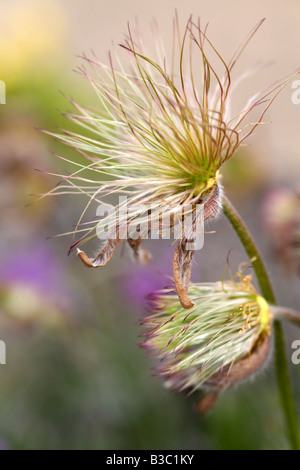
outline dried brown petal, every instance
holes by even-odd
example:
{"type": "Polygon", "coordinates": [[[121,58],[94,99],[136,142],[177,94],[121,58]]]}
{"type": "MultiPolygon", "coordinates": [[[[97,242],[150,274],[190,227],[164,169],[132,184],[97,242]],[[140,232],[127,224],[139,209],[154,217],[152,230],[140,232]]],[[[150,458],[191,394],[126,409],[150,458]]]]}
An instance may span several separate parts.
{"type": "Polygon", "coordinates": [[[79,249],[77,251],[77,255],[86,266],[94,268],[105,266],[111,258],[115,250],[122,240],[123,239],[108,239],[105,245],[100,251],[98,255],[92,260],[87,256],[85,252],[79,249]]]}
{"type": "Polygon", "coordinates": [[[141,242],[142,244],[143,239],[141,238],[136,239],[128,238],[128,243],[132,250],[134,255],[134,259],[140,264],[145,265],[149,263],[151,261],[152,257],[151,253],[147,250],[143,248],[140,247],[141,242]]]}
{"type": "MultiPolygon", "coordinates": [[[[193,244],[195,238],[195,234],[202,220],[198,215],[196,209],[193,213],[193,219],[189,229],[178,244],[174,253],[173,266],[173,273],[176,291],[178,295],[182,307],[187,309],[192,308],[194,304],[189,299],[187,294],[191,276],[191,265],[194,255],[194,250],[187,250],[187,244],[192,242],[193,244]]],[[[215,184],[210,193],[206,195],[206,200],[204,203],[204,213],[203,215],[204,221],[210,218],[216,217],[219,211],[221,206],[222,192],[218,184],[215,184]]]]}
{"type": "Polygon", "coordinates": [[[192,308],[194,304],[189,300],[187,293],[189,283],[191,275],[191,262],[195,251],[188,250],[190,251],[185,250],[185,243],[181,242],[177,246],[175,250],[173,261],[173,273],[176,291],[178,295],[181,304],[183,308],[187,309],[192,308]]]}
{"type": "Polygon", "coordinates": [[[224,368],[221,373],[219,373],[212,377],[206,385],[212,386],[218,389],[229,387],[235,383],[245,379],[253,374],[262,368],[269,355],[271,343],[271,338],[269,334],[265,334],[259,339],[249,355],[249,356],[236,362],[233,366],[224,368]]]}
{"type": "Polygon", "coordinates": [[[222,206],[222,189],[220,185],[219,184],[215,184],[210,193],[207,199],[204,204],[204,222],[208,219],[215,218],[219,213],[222,206]]]}
{"type": "Polygon", "coordinates": [[[213,409],[216,403],[218,396],[218,391],[214,391],[205,395],[205,396],[198,401],[196,408],[198,413],[204,416],[210,411],[213,409]]]}

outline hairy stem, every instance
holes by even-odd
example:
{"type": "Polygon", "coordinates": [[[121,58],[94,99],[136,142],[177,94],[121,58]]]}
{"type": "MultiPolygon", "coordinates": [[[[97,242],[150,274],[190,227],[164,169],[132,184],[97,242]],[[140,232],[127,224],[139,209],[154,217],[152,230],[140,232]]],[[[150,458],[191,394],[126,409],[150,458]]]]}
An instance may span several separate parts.
{"type": "MultiPolygon", "coordinates": [[[[292,449],[296,450],[300,450],[299,441],[297,414],[292,392],[288,369],[287,359],[285,353],[284,340],[282,327],[279,321],[275,319],[274,324],[275,354],[276,374],[282,408],[283,408],[286,422],[288,438],[292,449]]],[[[275,295],[263,261],[258,249],[255,244],[253,239],[243,221],[229,200],[224,195],[223,200],[223,211],[237,234],[247,253],[250,259],[255,258],[253,265],[260,287],[263,296],[270,304],[275,305],[276,303],[275,295]]]]}
{"type": "Polygon", "coordinates": [[[272,313],[281,320],[287,320],[297,325],[298,326],[300,326],[300,313],[293,309],[291,309],[284,307],[274,306],[276,307],[272,307],[272,313]]]}

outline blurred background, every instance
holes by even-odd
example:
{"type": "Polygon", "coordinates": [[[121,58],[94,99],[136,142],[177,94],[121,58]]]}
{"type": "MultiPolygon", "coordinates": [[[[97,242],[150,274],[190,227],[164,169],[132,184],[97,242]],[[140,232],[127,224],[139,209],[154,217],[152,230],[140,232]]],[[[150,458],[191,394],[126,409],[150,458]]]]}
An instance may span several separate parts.
{"type": "MultiPolygon", "coordinates": [[[[96,103],[89,86],[73,69],[82,64],[80,54],[93,52],[106,63],[110,46],[122,42],[128,21],[138,19],[146,38],[151,42],[150,20],[156,18],[167,49],[171,43],[172,19],[176,7],[183,26],[191,13],[209,25],[209,36],[223,57],[227,60],[251,28],[264,16],[267,20],[248,46],[237,68],[237,73],[250,65],[265,62],[271,64],[257,77],[253,77],[247,87],[257,91],[285,76],[300,66],[300,3],[296,0],[209,1],[147,0],[38,0],[0,1],[0,79],[6,83],[6,104],[0,104],[0,339],[6,342],[8,364],[0,366],[0,449],[260,449],[287,448],[284,425],[272,363],[254,382],[247,382],[222,394],[213,412],[204,418],[196,413],[197,393],[188,398],[166,390],[158,378],[152,375],[151,362],[139,345],[140,330],[138,323],[145,313],[145,296],[166,283],[163,274],[170,274],[174,247],[163,241],[145,243],[154,256],[148,267],[134,266],[125,250],[119,249],[106,268],[89,271],[74,255],[67,257],[70,237],[45,239],[62,232],[71,231],[86,202],[79,197],[45,198],[35,205],[31,195],[48,192],[58,181],[44,172],[65,172],[64,163],[54,157],[53,151],[70,158],[72,152],[36,129],[54,131],[58,127],[72,128],[59,111],[69,111],[70,106],[63,92],[85,105],[96,103]]],[[[224,187],[250,227],[266,259],[280,304],[299,310],[300,292],[299,140],[300,106],[292,103],[292,87],[288,86],[275,101],[265,118],[273,123],[257,129],[248,147],[225,166],[223,179],[224,187]]],[[[208,228],[216,233],[206,235],[204,247],[197,255],[192,277],[193,281],[213,281],[221,279],[229,250],[232,272],[246,258],[243,249],[223,216],[208,228]]],[[[300,331],[286,324],[286,346],[295,395],[299,413],[300,367],[290,363],[292,340],[300,338],[300,331]]],[[[241,86],[241,97],[251,94],[241,86]]]]}

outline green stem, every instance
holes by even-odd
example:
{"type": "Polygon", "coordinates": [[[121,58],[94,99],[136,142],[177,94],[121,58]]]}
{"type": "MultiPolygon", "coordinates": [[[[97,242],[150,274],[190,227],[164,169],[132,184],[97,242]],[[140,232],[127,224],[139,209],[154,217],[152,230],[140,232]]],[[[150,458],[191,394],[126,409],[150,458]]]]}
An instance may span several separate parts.
{"type": "MultiPolygon", "coordinates": [[[[289,375],[287,361],[285,353],[284,340],[282,327],[279,321],[275,319],[274,324],[275,354],[276,373],[282,408],[284,411],[286,422],[287,432],[291,447],[295,450],[300,450],[299,441],[297,415],[296,408],[294,402],[289,375]]],[[[269,303],[275,305],[276,301],[274,292],[261,256],[247,228],[237,212],[225,195],[223,198],[223,211],[237,234],[247,253],[250,259],[255,258],[253,265],[261,290],[263,296],[269,303]]]]}

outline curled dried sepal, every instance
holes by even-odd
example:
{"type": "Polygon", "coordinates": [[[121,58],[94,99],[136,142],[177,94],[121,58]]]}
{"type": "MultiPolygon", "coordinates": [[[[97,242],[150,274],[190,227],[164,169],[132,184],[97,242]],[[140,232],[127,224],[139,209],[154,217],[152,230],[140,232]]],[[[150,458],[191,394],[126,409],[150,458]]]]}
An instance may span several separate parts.
{"type": "Polygon", "coordinates": [[[218,391],[215,391],[208,393],[201,398],[198,402],[196,408],[198,413],[204,416],[208,413],[215,407],[217,400],[219,392],[218,391]]]}
{"type": "MultiPolygon", "coordinates": [[[[85,252],[77,248],[77,255],[84,264],[89,267],[96,268],[101,267],[106,265],[113,255],[115,250],[118,246],[123,240],[119,239],[108,239],[105,245],[94,259],[89,258],[85,252]]],[[[140,247],[142,240],[140,238],[136,240],[129,238],[128,243],[133,252],[135,260],[140,264],[148,264],[151,259],[151,253],[147,250],[140,247]]]]}
{"type": "Polygon", "coordinates": [[[123,240],[116,238],[118,239],[108,239],[105,245],[94,259],[90,259],[85,252],[77,248],[77,255],[79,258],[86,266],[94,268],[105,266],[112,257],[115,250],[121,242],[123,240]]]}
{"type": "Polygon", "coordinates": [[[220,214],[222,207],[222,203],[223,189],[221,185],[217,180],[216,184],[213,187],[208,194],[204,203],[204,221],[215,218],[220,214]]]}
{"type": "Polygon", "coordinates": [[[151,261],[152,257],[151,253],[147,250],[143,248],[140,247],[141,244],[143,240],[142,238],[135,239],[129,238],[128,240],[128,244],[132,250],[135,261],[139,263],[140,264],[145,265],[149,263],[151,261]]]}
{"type": "Polygon", "coordinates": [[[191,262],[195,251],[189,251],[185,250],[184,242],[180,242],[177,246],[175,250],[173,261],[173,272],[175,287],[180,302],[182,307],[186,309],[191,309],[194,305],[188,297],[187,293],[191,275],[191,262]]]}
{"type": "MultiPolygon", "coordinates": [[[[194,256],[195,250],[187,248],[195,243],[197,231],[203,230],[203,225],[205,221],[211,218],[215,218],[220,212],[222,204],[222,188],[218,182],[216,182],[213,187],[208,190],[208,194],[205,194],[202,198],[203,211],[199,212],[195,211],[192,215],[192,221],[183,237],[179,242],[174,252],[173,265],[173,273],[176,291],[178,295],[182,307],[186,309],[192,308],[194,304],[188,297],[188,289],[191,277],[191,266],[194,256]]],[[[194,207],[197,208],[197,203],[194,207]]]]}

